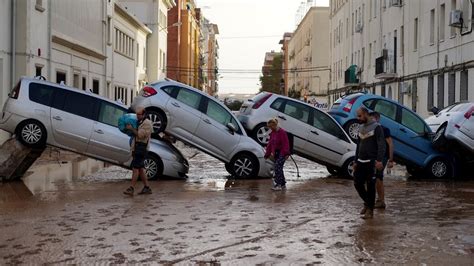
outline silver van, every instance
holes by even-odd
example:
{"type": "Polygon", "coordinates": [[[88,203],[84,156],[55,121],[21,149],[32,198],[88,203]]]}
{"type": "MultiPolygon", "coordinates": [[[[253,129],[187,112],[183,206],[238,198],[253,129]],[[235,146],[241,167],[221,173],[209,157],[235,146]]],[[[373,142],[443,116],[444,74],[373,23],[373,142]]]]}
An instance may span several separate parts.
{"type": "MultiPolygon", "coordinates": [[[[92,93],[37,79],[23,77],[11,91],[0,115],[0,128],[17,136],[18,140],[27,146],[34,147],[41,147],[47,144],[79,153],[84,155],[128,168],[131,162],[131,154],[129,141],[130,137],[118,130],[118,118],[127,112],[126,106],[92,93]]],[[[185,177],[189,169],[188,163],[180,151],[167,142],[156,140],[151,140],[149,154],[145,161],[146,172],[151,180],[161,176],[180,177],[185,177]]]]}

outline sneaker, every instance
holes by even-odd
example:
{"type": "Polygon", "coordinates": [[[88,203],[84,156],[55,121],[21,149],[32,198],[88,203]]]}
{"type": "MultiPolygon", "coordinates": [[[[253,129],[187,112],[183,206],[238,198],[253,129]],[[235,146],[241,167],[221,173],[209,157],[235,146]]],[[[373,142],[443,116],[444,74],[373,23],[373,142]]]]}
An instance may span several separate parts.
{"type": "Polygon", "coordinates": [[[368,208],[368,207],[364,205],[363,209],[360,211],[360,214],[363,215],[367,212],[368,208]]]}
{"type": "Polygon", "coordinates": [[[148,194],[152,194],[152,191],[150,187],[146,186],[142,189],[142,191],[138,193],[139,195],[148,194]]]}
{"type": "Polygon", "coordinates": [[[375,206],[373,207],[380,209],[385,209],[386,207],[386,205],[384,201],[376,201],[375,206]]]}
{"type": "Polygon", "coordinates": [[[134,194],[134,188],[132,187],[130,187],[126,189],[126,190],[122,193],[126,195],[133,196],[134,194]]]}
{"type": "Polygon", "coordinates": [[[282,189],[283,188],[279,185],[276,185],[272,187],[272,190],[275,191],[281,191],[282,189]]]}
{"type": "Polygon", "coordinates": [[[367,208],[367,210],[363,216],[362,215],[362,219],[371,219],[375,216],[374,215],[373,209],[371,209],[367,208]]]}
{"type": "Polygon", "coordinates": [[[281,186],[282,191],[283,190],[286,190],[287,189],[286,185],[285,185],[281,186]]]}

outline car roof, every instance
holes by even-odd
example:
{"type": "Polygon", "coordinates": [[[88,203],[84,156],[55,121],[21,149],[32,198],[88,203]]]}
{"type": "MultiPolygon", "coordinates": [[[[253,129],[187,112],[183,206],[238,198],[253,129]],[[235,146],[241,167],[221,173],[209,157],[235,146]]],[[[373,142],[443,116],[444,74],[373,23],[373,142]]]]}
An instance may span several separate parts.
{"type": "Polygon", "coordinates": [[[298,99],[293,98],[286,96],[274,93],[265,91],[260,92],[263,93],[272,94],[272,96],[273,96],[286,99],[289,100],[295,101],[303,104],[314,109],[317,109],[326,113],[328,113],[324,110],[322,110],[312,105],[298,99]]]}
{"type": "Polygon", "coordinates": [[[65,85],[63,85],[44,80],[39,79],[37,78],[25,77],[21,77],[21,81],[26,81],[31,82],[52,86],[56,88],[65,89],[74,92],[94,97],[108,102],[117,105],[126,109],[128,108],[127,106],[123,104],[105,97],[91,92],[83,91],[79,89],[65,85]]]}

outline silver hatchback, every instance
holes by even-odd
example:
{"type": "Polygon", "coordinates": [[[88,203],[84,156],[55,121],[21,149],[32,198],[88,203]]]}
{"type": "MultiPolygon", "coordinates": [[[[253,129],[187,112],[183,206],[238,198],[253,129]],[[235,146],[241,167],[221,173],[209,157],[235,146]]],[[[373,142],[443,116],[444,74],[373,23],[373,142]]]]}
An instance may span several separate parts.
{"type": "Polygon", "coordinates": [[[244,103],[241,108],[238,118],[248,132],[259,144],[264,145],[268,144],[270,129],[266,126],[266,122],[271,118],[277,118],[281,126],[293,136],[294,141],[293,148],[295,153],[301,156],[326,166],[328,170],[331,174],[338,174],[346,176],[352,176],[352,171],[353,159],[355,155],[356,146],[345,132],[333,118],[325,112],[303,102],[287,97],[266,92],[262,92],[244,103]]]}
{"type": "Polygon", "coordinates": [[[239,178],[258,177],[270,177],[273,166],[272,162],[264,159],[264,151],[261,146],[248,136],[232,112],[224,105],[214,98],[196,89],[181,83],[166,79],[146,86],[142,89],[139,95],[132,101],[132,109],[138,106],[145,107],[148,117],[152,120],[155,134],[164,131],[185,142],[224,162],[227,171],[232,175],[239,178]]]}
{"type": "MultiPolygon", "coordinates": [[[[127,112],[126,107],[103,97],[58,84],[31,78],[22,78],[11,92],[0,116],[0,128],[17,136],[22,143],[28,146],[41,147],[47,144],[76,152],[84,155],[129,168],[131,161],[131,155],[129,141],[130,137],[118,130],[118,118],[127,112]]],[[[167,142],[156,140],[151,141],[149,154],[145,161],[146,173],[151,180],[161,176],[180,177],[185,177],[189,169],[188,162],[177,149],[167,142]]]]}

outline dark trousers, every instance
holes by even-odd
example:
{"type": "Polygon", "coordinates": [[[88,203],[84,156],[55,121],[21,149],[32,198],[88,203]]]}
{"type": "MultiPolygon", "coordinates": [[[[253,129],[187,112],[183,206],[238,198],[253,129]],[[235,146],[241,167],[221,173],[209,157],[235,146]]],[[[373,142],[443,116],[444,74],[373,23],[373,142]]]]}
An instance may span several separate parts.
{"type": "Polygon", "coordinates": [[[375,167],[375,163],[376,162],[372,161],[367,163],[357,162],[357,166],[354,175],[354,185],[359,195],[363,199],[364,203],[368,208],[373,209],[374,208],[376,192],[376,186],[375,167]]]}
{"type": "Polygon", "coordinates": [[[274,180],[276,184],[281,186],[285,186],[286,182],[284,174],[284,169],[283,171],[284,165],[286,160],[284,156],[281,156],[278,152],[275,156],[274,175],[274,180]]]}

